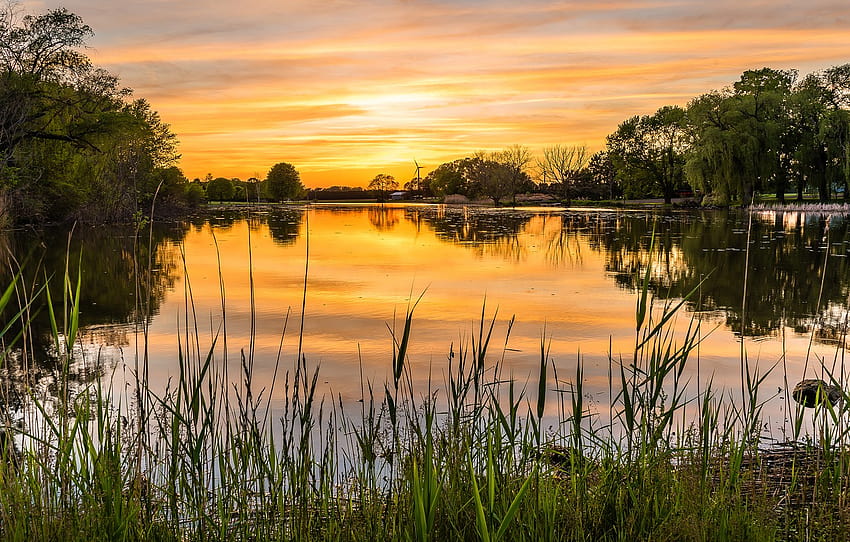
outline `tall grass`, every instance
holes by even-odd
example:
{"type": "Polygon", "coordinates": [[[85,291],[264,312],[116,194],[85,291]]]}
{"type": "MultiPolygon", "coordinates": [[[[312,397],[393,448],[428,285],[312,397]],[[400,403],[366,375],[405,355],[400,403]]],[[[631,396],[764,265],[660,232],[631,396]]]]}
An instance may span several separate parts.
{"type": "Polygon", "coordinates": [[[583,360],[551,360],[547,332],[542,333],[536,382],[520,382],[505,371],[513,318],[502,328],[484,305],[471,344],[449,345],[445,361],[423,390],[415,387],[408,351],[415,336],[417,300],[409,306],[399,327],[389,325],[391,380],[378,384],[361,378],[361,401],[355,405],[316,393],[320,370],[298,349],[277,387],[258,388],[253,376],[253,343],[228,353],[225,286],[221,281],[222,325],[205,338],[200,333],[187,278],[181,337],[175,348],[177,375],[164,390],[150,389],[144,355],[136,366],[137,387],[130,393],[109,385],[106,378],[75,388],[71,375],[78,358],[80,271],[68,262],[61,305],[47,291],[33,292],[18,273],[0,296],[0,311],[11,316],[1,329],[3,376],[9,384],[19,369],[40,361],[26,358],[27,316],[41,300],[49,312],[55,354],[60,361],[50,389],[24,384],[23,425],[8,418],[0,434],[0,537],[5,540],[770,540],[782,539],[835,540],[849,536],[845,498],[848,493],[845,403],[818,408],[818,437],[779,453],[759,440],[762,375],[745,364],[742,376],[743,397],[703,381],[697,390],[686,378],[701,336],[699,321],[692,319],[684,332],[675,332],[683,301],[656,307],[648,289],[649,269],[636,300],[634,350],[629,358],[610,354],[609,408],[597,412],[585,401],[583,360]],[[282,413],[272,420],[271,400],[282,399],[282,413]],[[238,359],[239,376],[229,373],[227,359],[238,359]],[[574,364],[564,380],[557,369],[574,364]]]}

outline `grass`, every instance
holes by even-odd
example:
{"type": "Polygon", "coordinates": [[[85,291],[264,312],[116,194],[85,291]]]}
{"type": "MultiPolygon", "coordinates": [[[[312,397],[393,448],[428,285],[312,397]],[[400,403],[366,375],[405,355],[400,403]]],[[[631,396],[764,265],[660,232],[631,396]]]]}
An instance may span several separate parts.
{"type": "Polygon", "coordinates": [[[501,331],[483,307],[471,344],[448,350],[444,383],[429,382],[426,390],[414,386],[407,352],[415,325],[415,302],[398,325],[390,327],[392,380],[383,383],[361,380],[361,401],[354,406],[316,393],[319,370],[298,350],[295,356],[279,354],[279,381],[259,390],[253,379],[252,345],[228,345],[226,324],[207,342],[198,334],[190,282],[186,280],[182,338],[174,348],[178,375],[163,391],[149,388],[144,353],[135,359],[136,387],[132,390],[110,387],[108,378],[77,386],[72,376],[78,362],[79,272],[70,261],[65,274],[62,301],[50,299],[47,290],[32,292],[17,274],[0,297],[0,312],[11,315],[0,333],[5,394],[15,382],[23,391],[23,421],[13,418],[8,395],[0,445],[0,537],[5,540],[656,540],[833,540],[849,538],[847,429],[845,407],[827,405],[814,410],[815,434],[807,440],[798,428],[788,449],[768,448],[761,439],[760,388],[764,378],[742,358],[741,394],[702,383],[697,394],[683,377],[700,341],[699,322],[693,319],[684,334],[672,329],[682,303],[654,307],[645,278],[635,306],[635,348],[630,358],[610,358],[608,419],[584,403],[582,359],[577,357],[574,374],[559,376],[543,329],[537,381],[520,383],[505,373],[504,357],[514,319],[501,331]],[[58,364],[50,388],[36,387],[26,376],[30,336],[27,319],[42,302],[48,308],[58,364]],[[284,402],[280,418],[271,417],[272,397],[284,402]],[[240,374],[229,374],[227,357],[239,360],[240,374]]]}

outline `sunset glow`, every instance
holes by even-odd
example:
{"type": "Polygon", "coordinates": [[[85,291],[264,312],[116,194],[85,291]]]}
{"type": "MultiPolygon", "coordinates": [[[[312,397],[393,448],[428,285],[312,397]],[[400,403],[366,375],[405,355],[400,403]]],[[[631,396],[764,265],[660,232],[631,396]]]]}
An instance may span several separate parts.
{"type": "Polygon", "coordinates": [[[52,1],[23,3],[29,12],[61,6],[79,14],[95,31],[89,54],[155,107],[181,140],[181,166],[187,176],[263,177],[275,162],[286,161],[296,165],[306,186],[365,185],[377,173],[391,173],[402,184],[414,175],[414,159],[424,166],[423,175],[441,163],[481,149],[493,150],[520,143],[536,150],[551,144],[586,144],[594,151],[627,116],[650,113],[665,103],[684,105],[694,96],[732,83],[746,69],[768,66],[806,73],[850,61],[850,4],[843,0],[816,0],[805,3],[721,0],[713,3],[690,1],[559,1],[507,2],[412,0],[349,1],[263,0],[236,3],[214,2],[72,0],[62,4],[52,1]]]}

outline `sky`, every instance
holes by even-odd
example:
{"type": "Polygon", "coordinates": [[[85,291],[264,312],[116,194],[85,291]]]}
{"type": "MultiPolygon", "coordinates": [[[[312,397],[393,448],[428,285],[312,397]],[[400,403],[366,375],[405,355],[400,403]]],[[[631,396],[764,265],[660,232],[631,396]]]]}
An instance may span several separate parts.
{"type": "Polygon", "coordinates": [[[850,3],[845,0],[772,1],[760,0],[633,0],[531,1],[433,0],[66,0],[25,0],[24,10],[34,12],[62,6],[81,16],[95,31],[88,53],[94,62],[119,76],[123,84],[148,100],[179,137],[182,169],[187,177],[264,177],[275,162],[293,163],[308,188],[336,185],[365,186],[378,173],[392,174],[402,184],[415,176],[415,160],[423,167],[422,176],[442,163],[483,150],[491,151],[520,143],[537,152],[550,145],[587,145],[592,152],[603,147],[606,136],[631,115],[650,114],[663,105],[684,105],[696,95],[732,84],[744,70],[761,68],[796,69],[802,74],[850,62],[850,3]]]}

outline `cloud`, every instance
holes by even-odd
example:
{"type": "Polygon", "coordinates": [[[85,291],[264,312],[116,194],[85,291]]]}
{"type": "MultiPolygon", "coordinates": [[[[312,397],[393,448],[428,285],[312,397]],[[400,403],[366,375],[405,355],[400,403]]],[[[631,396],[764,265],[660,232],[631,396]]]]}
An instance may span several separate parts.
{"type": "MultiPolygon", "coordinates": [[[[796,2],[721,0],[710,3],[689,0],[587,1],[379,0],[367,3],[354,1],[258,0],[236,3],[219,0],[131,0],[117,4],[103,0],[78,0],[71,8],[96,30],[91,55],[156,107],[182,140],[183,167],[192,178],[207,173],[246,177],[284,158],[302,168],[307,184],[332,169],[359,179],[363,171],[391,168],[416,156],[429,161],[452,159],[481,148],[496,148],[517,142],[535,147],[558,143],[584,143],[598,147],[619,122],[632,115],[650,113],[661,104],[683,104],[700,93],[733,83],[743,70],[765,66],[800,69],[803,73],[846,62],[850,43],[850,5],[843,0],[796,2]]],[[[52,0],[25,4],[29,10],[57,6],[52,0]]]]}

